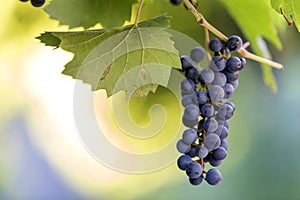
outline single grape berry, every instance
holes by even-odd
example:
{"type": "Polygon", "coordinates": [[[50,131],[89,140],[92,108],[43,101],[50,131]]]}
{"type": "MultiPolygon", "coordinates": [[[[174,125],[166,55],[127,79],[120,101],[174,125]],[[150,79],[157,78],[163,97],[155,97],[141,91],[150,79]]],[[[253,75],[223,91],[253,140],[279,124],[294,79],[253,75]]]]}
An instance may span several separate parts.
{"type": "Polygon", "coordinates": [[[244,69],[246,66],[246,59],[244,58],[240,58],[241,64],[241,68],[239,69],[240,71],[244,69]]]}
{"type": "Polygon", "coordinates": [[[183,133],[182,140],[184,143],[189,145],[195,142],[198,137],[197,132],[195,129],[191,128],[186,130],[183,133]]]}
{"type": "Polygon", "coordinates": [[[232,56],[227,60],[226,65],[226,69],[230,72],[232,73],[235,72],[239,71],[242,67],[241,65],[241,61],[238,57],[232,56]]]}
{"type": "Polygon", "coordinates": [[[186,170],[187,167],[192,161],[191,157],[186,155],[183,155],[179,157],[177,161],[177,164],[178,168],[182,170],[186,170]]]}
{"type": "Polygon", "coordinates": [[[218,72],[218,71],[222,71],[226,66],[226,61],[223,57],[219,56],[214,56],[211,61],[210,64],[210,68],[215,71],[218,72]]]}
{"type": "Polygon", "coordinates": [[[226,83],[223,88],[225,93],[224,98],[227,99],[231,98],[233,96],[234,92],[234,90],[235,90],[233,85],[229,83],[226,83]]]}
{"type": "Polygon", "coordinates": [[[243,42],[242,42],[241,38],[235,35],[231,36],[228,39],[226,44],[230,51],[235,51],[239,50],[242,46],[243,42]]]}
{"type": "Polygon", "coordinates": [[[211,104],[204,104],[201,108],[201,112],[203,116],[207,117],[211,117],[213,116],[215,112],[214,110],[214,106],[211,104]]]}
{"type": "Polygon", "coordinates": [[[191,157],[192,158],[193,158],[197,156],[196,152],[196,148],[195,147],[191,147],[191,150],[188,152],[184,154],[187,155],[191,157]]]}
{"type": "Polygon", "coordinates": [[[194,92],[195,85],[193,81],[189,79],[184,79],[181,83],[181,93],[185,95],[188,94],[193,94],[194,92]]]}
{"type": "Polygon", "coordinates": [[[193,62],[191,58],[187,56],[182,56],[180,57],[182,68],[182,70],[185,71],[190,67],[193,67],[193,62]]]}
{"type": "Polygon", "coordinates": [[[226,139],[225,139],[221,140],[220,148],[221,147],[223,147],[227,152],[228,147],[228,143],[226,139]]]}
{"type": "Polygon", "coordinates": [[[224,44],[221,40],[217,38],[213,38],[209,43],[209,46],[210,50],[216,53],[220,52],[223,48],[224,46],[224,44]]]}
{"type": "Polygon", "coordinates": [[[170,3],[174,5],[180,5],[182,2],[182,0],[170,0],[170,3]]]}
{"type": "Polygon", "coordinates": [[[214,74],[213,70],[212,70],[208,68],[204,68],[206,69],[202,69],[200,73],[200,76],[205,83],[211,83],[214,79],[215,74],[214,74]]]}
{"type": "Polygon", "coordinates": [[[209,169],[206,174],[205,180],[211,185],[216,185],[221,182],[222,178],[222,176],[220,172],[216,169],[209,169]]]}
{"type": "Polygon", "coordinates": [[[188,95],[184,95],[182,99],[182,101],[181,101],[183,106],[186,107],[192,104],[197,105],[198,105],[198,100],[196,95],[194,94],[186,94],[188,95]]]}
{"type": "Polygon", "coordinates": [[[224,96],[224,90],[221,86],[217,85],[213,85],[208,88],[208,93],[210,98],[212,102],[221,102],[224,96]]]}
{"type": "Polygon", "coordinates": [[[207,149],[212,150],[217,149],[220,145],[221,142],[219,136],[213,133],[211,133],[207,135],[204,140],[204,145],[207,149]]]}
{"type": "Polygon", "coordinates": [[[200,90],[196,92],[197,99],[199,104],[201,105],[206,103],[208,99],[207,94],[207,93],[202,90],[200,90]]]}
{"type": "Polygon", "coordinates": [[[32,6],[36,7],[40,7],[44,5],[45,4],[45,0],[31,0],[31,2],[32,6]]]}
{"type": "Polygon", "coordinates": [[[188,145],[184,143],[182,139],[180,139],[177,143],[176,147],[177,147],[178,152],[182,153],[186,153],[190,151],[191,149],[191,145],[188,145]]]}
{"type": "Polygon", "coordinates": [[[224,71],[225,76],[226,74],[227,82],[231,82],[236,81],[239,77],[239,72],[237,71],[232,73],[230,72],[224,71]]]}
{"type": "Polygon", "coordinates": [[[197,162],[192,162],[187,166],[186,173],[190,178],[194,179],[199,178],[202,174],[202,170],[203,172],[202,166],[197,162]]]}
{"type": "Polygon", "coordinates": [[[191,120],[187,119],[185,115],[183,115],[182,120],[183,124],[187,127],[188,127],[192,128],[198,124],[198,119],[194,120],[191,120]]]}
{"type": "Polygon", "coordinates": [[[195,149],[196,151],[196,155],[200,158],[205,158],[208,154],[208,149],[204,146],[199,146],[195,149]]]}
{"type": "Polygon", "coordinates": [[[224,73],[220,72],[216,72],[215,75],[215,77],[212,83],[214,85],[218,85],[222,87],[226,84],[227,80],[226,75],[224,73]]]}
{"type": "Polygon", "coordinates": [[[190,53],[190,57],[194,62],[198,63],[204,59],[205,55],[205,51],[202,47],[196,46],[198,47],[195,47],[192,49],[190,53]]]}
{"type": "Polygon", "coordinates": [[[195,179],[191,178],[189,178],[189,181],[191,184],[196,186],[201,184],[203,180],[203,178],[201,175],[200,177],[195,179]]]}
{"type": "Polygon", "coordinates": [[[194,67],[188,67],[185,72],[185,76],[190,79],[196,79],[197,75],[198,77],[198,72],[197,68],[193,66],[194,67]]]}
{"type": "Polygon", "coordinates": [[[226,150],[222,147],[219,147],[212,152],[213,158],[217,160],[221,160],[226,159],[224,158],[228,155],[227,154],[226,150]]]}
{"type": "Polygon", "coordinates": [[[209,162],[211,166],[216,167],[222,164],[222,160],[216,160],[211,153],[208,157],[208,162],[209,162]]]}

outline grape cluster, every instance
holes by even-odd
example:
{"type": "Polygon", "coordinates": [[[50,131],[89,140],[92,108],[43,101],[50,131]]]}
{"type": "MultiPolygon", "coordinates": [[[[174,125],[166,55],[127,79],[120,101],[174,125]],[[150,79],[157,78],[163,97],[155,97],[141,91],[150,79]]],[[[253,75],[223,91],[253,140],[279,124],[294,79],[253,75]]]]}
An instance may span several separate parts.
{"type": "Polygon", "coordinates": [[[233,52],[239,50],[242,46],[242,41],[240,37],[236,36],[230,36],[226,42],[216,38],[212,39],[209,44],[210,51],[213,51],[214,55],[210,62],[209,67],[199,70],[193,63],[198,63],[205,57],[205,53],[204,49],[200,47],[196,47],[192,49],[189,56],[181,56],[182,70],[186,78],[181,83],[182,104],[185,109],[182,119],[183,124],[188,128],[183,133],[182,137],[177,143],[177,149],[182,155],[177,159],[177,164],[180,169],[185,171],[192,185],[197,185],[201,184],[204,178],[209,185],[216,185],[223,179],[221,174],[217,169],[211,168],[205,172],[205,165],[209,163],[213,167],[219,166],[226,157],[227,153],[228,144],[226,140],[228,133],[229,125],[228,120],[233,116],[235,109],[235,105],[231,102],[225,101],[232,97],[239,84],[238,80],[239,72],[246,67],[246,60],[232,55],[233,52]]]}
{"type": "MultiPolygon", "coordinates": [[[[44,5],[45,4],[45,0],[30,0],[31,4],[32,6],[36,7],[40,7],[44,5]]],[[[19,0],[22,2],[28,2],[29,0],[19,0]]]]}

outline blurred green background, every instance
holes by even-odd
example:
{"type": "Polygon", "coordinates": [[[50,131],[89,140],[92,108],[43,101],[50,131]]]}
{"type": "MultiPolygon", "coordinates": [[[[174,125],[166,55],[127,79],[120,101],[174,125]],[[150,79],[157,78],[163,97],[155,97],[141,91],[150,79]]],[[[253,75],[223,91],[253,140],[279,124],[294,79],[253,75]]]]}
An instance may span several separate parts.
{"type": "MultiPolygon", "coordinates": [[[[82,146],[73,122],[72,103],[74,80],[61,74],[64,64],[71,59],[72,55],[59,49],[55,50],[45,47],[34,38],[44,31],[57,30],[67,30],[67,27],[59,27],[57,22],[50,20],[43,10],[34,8],[27,4],[16,1],[10,1],[2,4],[0,8],[0,85],[0,199],[8,200],[87,199],[214,199],[230,200],[239,199],[288,199],[295,200],[300,198],[300,158],[299,154],[300,134],[300,81],[299,54],[300,34],[292,27],[287,27],[279,32],[284,51],[279,52],[271,45],[269,46],[274,59],[286,67],[285,71],[274,71],[278,82],[278,94],[273,94],[263,84],[260,67],[257,63],[249,61],[247,69],[241,73],[239,88],[232,100],[236,105],[236,114],[230,122],[229,149],[227,158],[219,168],[223,176],[223,182],[217,187],[210,187],[205,183],[198,187],[191,186],[183,172],[178,170],[175,164],[153,173],[134,175],[111,170],[93,159],[82,146]]],[[[151,6],[158,8],[153,12],[144,11],[144,17],[166,10],[173,16],[172,28],[185,33],[202,43],[202,29],[194,23],[193,16],[182,8],[175,8],[166,3],[160,8],[157,3],[151,6]]],[[[228,35],[233,34],[241,34],[227,12],[217,4],[203,1],[203,6],[208,8],[204,13],[209,21],[228,35]]],[[[168,98],[165,90],[161,89],[155,96],[159,98],[168,98]]],[[[119,145],[129,146],[129,144],[117,137],[113,137],[119,145]]],[[[172,110],[172,105],[176,107],[177,102],[171,102],[167,109],[172,110]]],[[[108,105],[108,101],[102,98],[103,104],[108,105]]]]}

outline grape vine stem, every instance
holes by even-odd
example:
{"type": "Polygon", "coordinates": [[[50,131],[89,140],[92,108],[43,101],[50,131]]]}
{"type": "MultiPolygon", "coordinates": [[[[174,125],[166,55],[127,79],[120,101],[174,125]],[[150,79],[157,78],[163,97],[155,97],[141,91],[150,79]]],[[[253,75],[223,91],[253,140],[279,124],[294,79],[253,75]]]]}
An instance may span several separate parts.
{"type": "Polygon", "coordinates": [[[137,12],[135,21],[134,25],[137,26],[138,24],[141,12],[144,0],[140,0],[137,12]]]}
{"type": "Polygon", "coordinates": [[[205,27],[204,26],[205,38],[205,47],[207,56],[209,61],[212,59],[211,56],[211,54],[209,52],[209,40],[210,42],[209,32],[207,28],[205,27]]]}
{"type": "MultiPolygon", "coordinates": [[[[221,32],[209,23],[206,20],[203,16],[192,4],[189,0],[183,0],[187,8],[192,12],[196,19],[197,23],[199,23],[199,24],[207,29],[222,40],[225,41],[227,41],[228,37],[221,32]]],[[[238,49],[238,53],[244,57],[250,59],[266,64],[277,69],[283,70],[284,68],[284,66],[279,63],[275,62],[265,58],[259,56],[249,52],[244,48],[242,47],[239,51],[238,49]]]]}

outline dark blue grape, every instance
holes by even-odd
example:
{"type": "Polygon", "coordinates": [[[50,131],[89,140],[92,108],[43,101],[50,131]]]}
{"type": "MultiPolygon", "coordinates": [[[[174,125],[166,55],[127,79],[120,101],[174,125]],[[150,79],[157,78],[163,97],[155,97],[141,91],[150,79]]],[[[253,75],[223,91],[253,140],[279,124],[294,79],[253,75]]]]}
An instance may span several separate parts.
{"type": "Polygon", "coordinates": [[[22,2],[28,2],[30,0],[19,0],[22,2]]]}
{"type": "Polygon", "coordinates": [[[218,85],[222,87],[225,85],[227,80],[226,75],[220,72],[216,72],[215,75],[215,77],[212,83],[214,85],[218,85]]]}
{"type": "Polygon", "coordinates": [[[186,170],[188,165],[192,162],[192,160],[190,156],[185,155],[181,155],[178,159],[177,161],[177,165],[179,169],[184,170],[186,170]]]}
{"type": "Polygon", "coordinates": [[[210,98],[212,102],[221,102],[224,97],[224,90],[221,86],[217,85],[213,85],[209,87],[208,88],[208,93],[210,98]]]}
{"type": "Polygon", "coordinates": [[[220,145],[220,141],[221,143],[219,136],[213,133],[208,134],[205,138],[204,141],[204,143],[203,141],[205,147],[210,150],[213,150],[219,147],[220,145]]]}
{"type": "Polygon", "coordinates": [[[213,154],[212,156],[211,152],[208,158],[208,162],[209,162],[211,166],[216,167],[222,164],[222,160],[218,160],[214,159],[213,154]]]}
{"type": "Polygon", "coordinates": [[[193,66],[194,67],[188,67],[185,71],[185,76],[190,79],[196,79],[196,78],[199,74],[198,69],[197,68],[193,66]]]}
{"type": "Polygon", "coordinates": [[[182,70],[185,71],[190,67],[193,67],[193,62],[190,57],[186,56],[182,56],[180,57],[182,68],[182,70]]]}
{"type": "Polygon", "coordinates": [[[198,146],[196,149],[196,155],[200,158],[205,158],[208,154],[208,149],[204,146],[198,146]]]}
{"type": "Polygon", "coordinates": [[[246,65],[246,59],[244,58],[240,58],[241,64],[241,68],[239,69],[240,71],[244,69],[245,69],[246,65]]]}
{"type": "Polygon", "coordinates": [[[196,93],[199,105],[200,104],[205,104],[208,100],[208,98],[206,92],[205,92],[201,90],[197,91],[196,93]]]}
{"type": "Polygon", "coordinates": [[[221,140],[220,148],[221,147],[223,147],[227,152],[228,147],[228,143],[226,139],[225,139],[221,140]]]}
{"type": "Polygon", "coordinates": [[[215,111],[214,110],[214,106],[211,104],[204,104],[201,108],[201,112],[203,116],[207,117],[211,117],[213,116],[215,111]]]}
{"type": "Polygon", "coordinates": [[[183,154],[189,152],[191,149],[191,145],[188,145],[183,142],[181,138],[177,143],[176,145],[178,152],[183,153],[183,154]]]}
{"type": "Polygon", "coordinates": [[[226,64],[226,68],[228,71],[232,73],[235,72],[239,71],[241,68],[241,61],[238,57],[232,56],[227,60],[226,64]]]}
{"type": "Polygon", "coordinates": [[[200,110],[198,106],[191,104],[193,105],[190,105],[186,107],[185,107],[184,111],[184,115],[186,118],[187,119],[191,121],[196,120],[198,119],[200,112],[200,110]]]}
{"type": "Polygon", "coordinates": [[[206,69],[202,69],[200,72],[200,76],[202,80],[206,83],[211,83],[214,79],[215,74],[214,74],[213,70],[212,70],[209,68],[204,68],[206,69]]]}
{"type": "Polygon", "coordinates": [[[190,57],[194,62],[198,63],[204,59],[205,55],[205,51],[202,47],[196,46],[198,47],[195,47],[192,49],[190,53],[190,57]]]}
{"type": "Polygon", "coordinates": [[[183,115],[182,120],[183,124],[187,127],[188,127],[192,128],[198,124],[198,119],[194,120],[188,120],[185,115],[183,115]]]}
{"type": "Polygon", "coordinates": [[[226,150],[222,147],[218,147],[217,149],[213,150],[212,154],[214,159],[218,160],[222,160],[226,158],[225,157],[227,156],[227,154],[226,150]]]}
{"type": "Polygon", "coordinates": [[[170,3],[174,5],[180,5],[182,2],[182,0],[170,0],[170,3]]]}
{"type": "Polygon", "coordinates": [[[234,110],[234,108],[228,104],[225,104],[221,105],[218,109],[218,114],[217,112],[218,118],[219,119],[223,120],[227,120],[229,119],[233,116],[234,110]]]}
{"type": "Polygon", "coordinates": [[[224,98],[227,99],[231,98],[234,94],[234,90],[235,90],[233,86],[234,85],[229,84],[231,83],[226,83],[223,88],[225,93],[224,98]]]}
{"type": "Polygon", "coordinates": [[[182,95],[193,94],[194,94],[195,84],[191,79],[184,79],[181,83],[181,91],[182,95]]]}
{"type": "Polygon", "coordinates": [[[233,109],[234,112],[235,110],[235,104],[232,102],[228,102],[230,101],[224,103],[230,105],[233,109]]]}
{"type": "Polygon", "coordinates": [[[238,88],[239,84],[239,80],[238,79],[236,80],[228,83],[232,84],[235,90],[238,88]]]}
{"type": "Polygon", "coordinates": [[[191,104],[198,105],[198,99],[196,95],[194,94],[186,94],[188,95],[184,95],[182,98],[182,101],[181,102],[184,107],[187,107],[189,105],[193,105],[191,104]]]}
{"type": "Polygon", "coordinates": [[[45,0],[31,0],[31,2],[32,6],[36,7],[40,7],[44,5],[45,4],[45,0]]]}
{"type": "Polygon", "coordinates": [[[218,135],[219,136],[221,140],[226,138],[228,135],[228,129],[223,125],[219,125],[217,129],[214,133],[218,135]]]}
{"type": "Polygon", "coordinates": [[[184,154],[187,155],[191,157],[192,158],[193,158],[197,156],[196,152],[196,148],[195,147],[191,147],[191,150],[188,152],[184,154]]]}
{"type": "Polygon", "coordinates": [[[231,73],[231,72],[224,71],[223,73],[226,75],[227,81],[227,82],[231,82],[237,80],[239,77],[239,72],[238,71],[236,72],[231,73]]]}
{"type": "Polygon", "coordinates": [[[218,125],[222,125],[226,127],[228,130],[230,126],[227,120],[222,120],[218,119],[218,121],[217,119],[218,125]]]}
{"type": "Polygon", "coordinates": [[[210,64],[210,68],[214,70],[215,71],[223,71],[221,70],[225,69],[226,65],[226,61],[223,57],[216,55],[218,56],[214,56],[211,61],[210,64]]]}
{"type": "Polygon", "coordinates": [[[188,128],[190,129],[186,129],[183,133],[182,139],[184,143],[190,145],[195,142],[198,137],[197,131],[194,129],[192,128],[188,128]]]}
{"type": "Polygon", "coordinates": [[[203,172],[202,166],[197,162],[190,162],[192,163],[188,164],[186,171],[186,173],[189,177],[194,179],[199,178],[202,174],[202,170],[203,172]]]}
{"type": "Polygon", "coordinates": [[[203,124],[204,129],[208,132],[213,132],[217,130],[218,126],[218,122],[213,118],[208,118],[210,119],[205,120],[203,124]]]}
{"type": "Polygon", "coordinates": [[[206,174],[205,180],[211,185],[216,185],[221,182],[222,178],[222,176],[220,172],[216,169],[209,169],[206,174]]]}
{"type": "Polygon", "coordinates": [[[226,43],[226,45],[229,49],[231,51],[235,51],[239,50],[242,46],[243,42],[242,42],[241,38],[235,35],[233,35],[229,37],[226,43]]]}
{"type": "Polygon", "coordinates": [[[195,179],[189,178],[189,181],[191,184],[196,186],[201,184],[203,180],[203,178],[201,175],[200,177],[195,179]]]}
{"type": "Polygon", "coordinates": [[[212,38],[214,39],[210,40],[209,45],[210,50],[217,53],[221,51],[223,48],[224,44],[221,40],[217,38],[212,38]]]}

